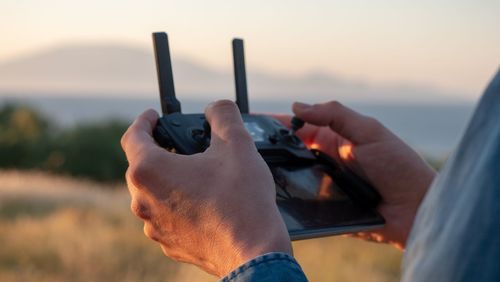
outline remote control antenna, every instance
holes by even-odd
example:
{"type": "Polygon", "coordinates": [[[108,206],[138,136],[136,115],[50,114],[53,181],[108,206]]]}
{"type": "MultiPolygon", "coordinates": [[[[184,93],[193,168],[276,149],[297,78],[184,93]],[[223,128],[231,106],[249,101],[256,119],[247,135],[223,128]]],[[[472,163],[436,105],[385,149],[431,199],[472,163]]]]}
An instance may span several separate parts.
{"type": "Polygon", "coordinates": [[[176,99],[173,78],[172,66],[171,61],[167,34],[164,32],[155,32],[153,35],[153,42],[155,55],[156,65],[159,87],[161,104],[163,115],[165,115],[177,112],[181,112],[181,107],[180,102],[176,99]]]}
{"type": "Polygon", "coordinates": [[[245,66],[244,51],[243,40],[239,39],[233,39],[232,43],[233,53],[234,73],[235,77],[236,93],[236,103],[241,113],[249,113],[248,96],[247,92],[246,73],[245,66]]]}

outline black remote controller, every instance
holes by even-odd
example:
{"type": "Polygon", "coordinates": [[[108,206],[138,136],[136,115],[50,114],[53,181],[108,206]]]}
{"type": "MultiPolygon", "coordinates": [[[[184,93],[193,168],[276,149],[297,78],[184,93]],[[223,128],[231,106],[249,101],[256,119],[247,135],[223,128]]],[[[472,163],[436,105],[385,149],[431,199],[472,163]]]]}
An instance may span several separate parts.
{"type": "MultiPolygon", "coordinates": [[[[293,133],[302,127],[303,122],[295,118],[292,122],[292,129],[288,129],[277,120],[269,116],[250,114],[248,103],[243,45],[242,39],[233,39],[233,53],[236,87],[236,101],[246,128],[252,137],[259,152],[274,174],[276,186],[294,182],[287,173],[280,173],[281,168],[299,167],[306,170],[315,167],[320,166],[350,198],[364,208],[374,209],[380,201],[380,196],[372,186],[345,167],[339,165],[330,157],[318,150],[311,150],[293,133]]],[[[163,116],[159,120],[153,134],[158,144],[168,150],[176,153],[188,155],[202,152],[210,145],[210,126],[206,120],[204,114],[181,114],[181,104],[176,98],[175,94],[167,34],[163,32],[153,33],[157,71],[163,116]]],[[[285,194],[289,196],[285,190],[285,194]]]]}

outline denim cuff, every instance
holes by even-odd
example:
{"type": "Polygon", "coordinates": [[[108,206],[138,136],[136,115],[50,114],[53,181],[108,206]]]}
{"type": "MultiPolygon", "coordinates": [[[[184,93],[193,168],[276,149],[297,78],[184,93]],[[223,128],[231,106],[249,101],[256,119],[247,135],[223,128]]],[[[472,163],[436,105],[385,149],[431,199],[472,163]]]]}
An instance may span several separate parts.
{"type": "Polygon", "coordinates": [[[272,252],[255,258],[238,267],[221,280],[221,282],[240,282],[263,281],[271,282],[274,281],[282,281],[299,282],[308,281],[297,261],[291,256],[285,253],[272,252]]]}

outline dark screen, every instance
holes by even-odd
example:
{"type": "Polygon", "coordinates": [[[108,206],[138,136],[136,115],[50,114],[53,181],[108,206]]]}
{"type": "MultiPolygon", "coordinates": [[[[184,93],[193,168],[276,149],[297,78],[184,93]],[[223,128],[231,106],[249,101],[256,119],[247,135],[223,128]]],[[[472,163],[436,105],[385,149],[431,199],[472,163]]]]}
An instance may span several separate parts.
{"type": "Polygon", "coordinates": [[[251,136],[254,142],[264,142],[265,140],[265,131],[257,122],[253,121],[245,121],[244,124],[245,127],[251,136]]]}
{"type": "Polygon", "coordinates": [[[344,187],[340,188],[332,177],[326,172],[327,170],[321,165],[315,165],[304,167],[276,167],[272,169],[273,174],[275,178],[277,198],[277,204],[284,219],[289,231],[330,228],[344,226],[350,226],[358,224],[366,224],[373,223],[375,219],[379,219],[376,213],[364,208],[353,201],[343,192],[342,188],[347,189],[350,187],[344,187]]]}

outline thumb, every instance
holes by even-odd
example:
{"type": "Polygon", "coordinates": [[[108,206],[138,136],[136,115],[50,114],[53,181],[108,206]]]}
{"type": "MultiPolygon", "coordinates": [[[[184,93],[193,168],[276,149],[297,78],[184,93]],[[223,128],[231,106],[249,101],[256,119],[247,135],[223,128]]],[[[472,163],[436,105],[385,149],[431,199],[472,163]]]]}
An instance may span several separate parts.
{"type": "Polygon", "coordinates": [[[355,144],[364,144],[379,141],[390,133],[380,122],[373,118],[365,116],[347,107],[336,101],[331,101],[326,103],[310,105],[297,102],[293,104],[292,109],[296,116],[308,123],[320,126],[329,126],[335,132],[355,144]]]}
{"type": "Polygon", "coordinates": [[[234,102],[227,100],[222,100],[211,103],[205,110],[205,116],[211,127],[211,145],[215,145],[223,143],[239,146],[255,146],[252,139],[246,130],[239,110],[234,102]]]}

